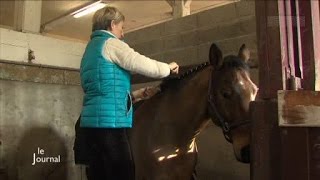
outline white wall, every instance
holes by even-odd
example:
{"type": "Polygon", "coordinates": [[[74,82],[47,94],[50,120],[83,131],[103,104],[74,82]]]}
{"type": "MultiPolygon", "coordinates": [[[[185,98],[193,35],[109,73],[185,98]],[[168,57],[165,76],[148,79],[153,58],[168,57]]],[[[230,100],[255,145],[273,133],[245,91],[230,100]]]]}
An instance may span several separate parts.
{"type": "Polygon", "coordinates": [[[52,38],[41,35],[26,33],[19,32],[7,29],[0,28],[0,59],[3,60],[23,62],[28,62],[28,50],[31,49],[35,55],[35,59],[31,62],[38,64],[52,65],[55,66],[73,68],[79,68],[81,59],[86,45],[85,43],[71,41],[52,38]]]}

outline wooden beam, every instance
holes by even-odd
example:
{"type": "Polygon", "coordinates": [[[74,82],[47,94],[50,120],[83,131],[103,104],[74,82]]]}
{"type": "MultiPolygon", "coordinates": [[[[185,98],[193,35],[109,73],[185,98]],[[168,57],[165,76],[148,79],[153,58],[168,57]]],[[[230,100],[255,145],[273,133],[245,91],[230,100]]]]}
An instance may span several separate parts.
{"type": "Polygon", "coordinates": [[[278,105],[279,109],[278,113],[279,119],[279,125],[282,126],[308,127],[320,127],[320,92],[308,91],[279,91],[278,96],[278,105]]]}
{"type": "Polygon", "coordinates": [[[262,1],[256,0],[256,16],[258,49],[259,67],[264,67],[259,69],[259,89],[260,96],[264,99],[271,99],[277,97],[277,90],[282,89],[286,89],[287,85],[286,80],[290,77],[290,73],[288,76],[287,55],[286,32],[284,15],[281,15],[284,11],[283,7],[278,7],[285,2],[281,1],[262,1]]]}
{"type": "Polygon", "coordinates": [[[14,30],[18,31],[22,31],[22,24],[23,8],[23,1],[14,1],[14,30]]]}
{"type": "Polygon", "coordinates": [[[172,8],[174,5],[174,1],[176,0],[166,0],[166,1],[172,8]]]}
{"type": "Polygon", "coordinates": [[[19,1],[15,1],[15,13],[14,22],[15,30],[25,32],[35,33],[39,33],[40,31],[41,17],[42,5],[42,1],[40,0],[36,1],[23,0],[19,1]]]}
{"type": "Polygon", "coordinates": [[[281,146],[281,139],[280,137],[281,133],[280,129],[278,125],[277,106],[277,102],[273,101],[258,100],[250,103],[250,113],[252,121],[251,128],[252,133],[251,136],[251,147],[250,180],[281,180],[281,163],[279,163],[279,159],[281,159],[281,148],[277,148],[281,146]]]}
{"type": "Polygon", "coordinates": [[[284,13],[285,11],[284,1],[264,1],[256,0],[255,5],[256,19],[258,56],[260,69],[259,70],[259,95],[262,100],[255,101],[250,106],[252,126],[251,151],[251,180],[262,180],[281,179],[281,161],[279,164],[279,159],[281,159],[281,149],[277,148],[281,146],[280,129],[278,126],[278,110],[276,99],[278,90],[287,88],[287,79],[290,75],[287,70],[288,70],[286,31],[286,21],[284,13]]]}
{"type": "Polygon", "coordinates": [[[184,5],[185,7],[189,7],[189,9],[192,1],[193,0],[184,0],[184,5]]]}
{"type": "Polygon", "coordinates": [[[182,17],[189,15],[190,15],[190,7],[192,0],[166,0],[168,3],[172,8],[172,14],[174,19],[182,17]]]}
{"type": "Polygon", "coordinates": [[[301,19],[300,21],[301,25],[299,28],[301,39],[301,45],[302,51],[301,49],[303,68],[303,76],[302,85],[303,89],[308,90],[313,90],[320,91],[320,20],[319,1],[307,1],[301,0],[297,2],[301,19]]]}

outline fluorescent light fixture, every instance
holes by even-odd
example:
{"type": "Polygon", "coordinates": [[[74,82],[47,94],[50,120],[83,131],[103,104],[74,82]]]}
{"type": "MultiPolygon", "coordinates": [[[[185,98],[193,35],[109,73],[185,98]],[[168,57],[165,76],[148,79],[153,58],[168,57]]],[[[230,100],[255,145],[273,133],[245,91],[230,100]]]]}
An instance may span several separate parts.
{"type": "Polygon", "coordinates": [[[71,14],[74,18],[78,18],[101,9],[107,5],[107,4],[104,3],[100,0],[80,9],[71,14]]]}

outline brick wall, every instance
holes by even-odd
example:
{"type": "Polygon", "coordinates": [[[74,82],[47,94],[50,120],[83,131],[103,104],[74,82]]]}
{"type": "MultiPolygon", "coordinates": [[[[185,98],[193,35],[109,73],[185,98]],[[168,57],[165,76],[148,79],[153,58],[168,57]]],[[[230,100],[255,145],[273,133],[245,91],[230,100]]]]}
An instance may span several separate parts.
{"type": "Polygon", "coordinates": [[[257,66],[257,56],[255,20],[254,1],[241,1],[239,2],[204,11],[199,13],[174,20],[159,24],[132,32],[128,33],[125,38],[128,43],[137,51],[160,61],[169,62],[173,60],[177,61],[180,65],[186,65],[204,62],[208,60],[208,51],[210,46],[213,42],[217,43],[225,54],[237,53],[238,49],[242,43],[246,43],[248,47],[252,50],[252,58],[250,62],[251,65],[257,66]]]}

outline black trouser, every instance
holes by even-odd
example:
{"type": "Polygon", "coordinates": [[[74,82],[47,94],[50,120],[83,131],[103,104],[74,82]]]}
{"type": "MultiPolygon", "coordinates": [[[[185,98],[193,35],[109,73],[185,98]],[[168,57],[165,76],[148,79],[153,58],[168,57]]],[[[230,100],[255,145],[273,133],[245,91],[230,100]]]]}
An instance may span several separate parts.
{"type": "Polygon", "coordinates": [[[94,129],[89,128],[88,131],[88,139],[90,140],[89,144],[91,144],[92,150],[92,156],[90,160],[89,166],[87,170],[87,174],[88,180],[134,180],[134,164],[131,152],[131,150],[127,133],[127,129],[123,128],[94,129]]]}

